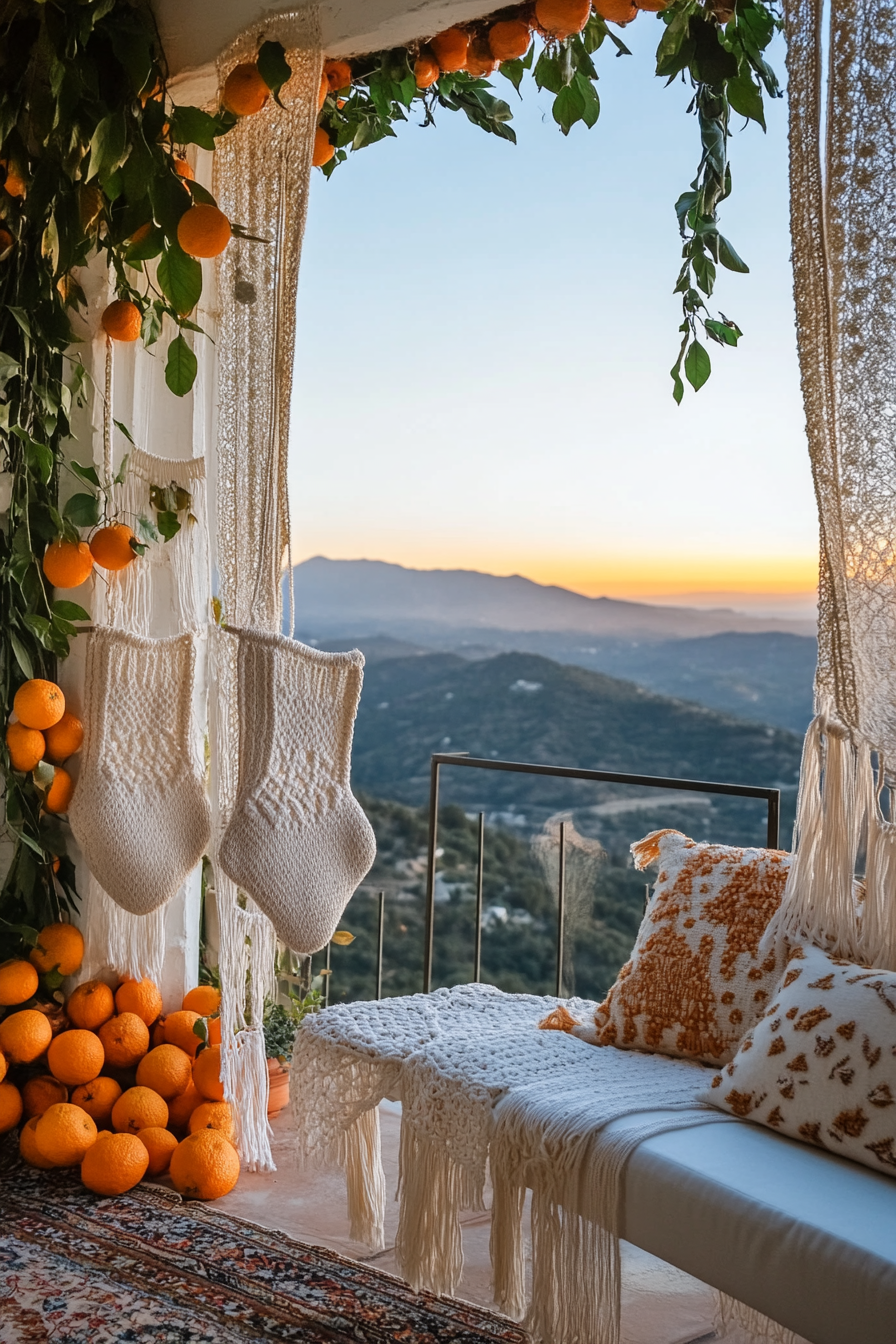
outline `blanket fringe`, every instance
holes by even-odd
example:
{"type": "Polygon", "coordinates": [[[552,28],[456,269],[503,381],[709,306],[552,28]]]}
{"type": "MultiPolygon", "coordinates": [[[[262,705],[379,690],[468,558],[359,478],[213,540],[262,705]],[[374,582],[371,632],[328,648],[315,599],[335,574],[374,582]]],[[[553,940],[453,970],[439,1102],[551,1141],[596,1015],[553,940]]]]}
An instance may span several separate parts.
{"type": "Polygon", "coordinates": [[[336,1162],[345,1173],[348,1212],[351,1238],[379,1251],[385,1247],[385,1230],[384,1225],[386,1192],[385,1175],[382,1163],[379,1111],[375,1106],[359,1115],[351,1126],[340,1134],[336,1142],[336,1162]]]}
{"type": "Polygon", "coordinates": [[[747,1334],[754,1344],[805,1344],[800,1336],[747,1305],[719,1291],[716,1295],[716,1309],[713,1328],[723,1341],[727,1336],[729,1329],[734,1328],[747,1334]]]}
{"type": "Polygon", "coordinates": [[[453,1160],[442,1143],[418,1132],[404,1115],[402,1124],[399,1157],[399,1186],[400,1214],[395,1246],[398,1270],[415,1290],[454,1296],[463,1272],[463,1249],[459,1215],[462,1210],[484,1211],[483,1184],[468,1169],[453,1160]]]}

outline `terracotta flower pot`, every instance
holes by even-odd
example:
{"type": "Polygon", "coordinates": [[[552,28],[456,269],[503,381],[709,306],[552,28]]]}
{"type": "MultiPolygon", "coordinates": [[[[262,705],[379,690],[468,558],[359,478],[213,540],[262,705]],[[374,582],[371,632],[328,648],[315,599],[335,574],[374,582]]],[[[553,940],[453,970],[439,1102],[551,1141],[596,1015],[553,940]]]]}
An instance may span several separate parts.
{"type": "Polygon", "coordinates": [[[281,1064],[277,1058],[268,1058],[267,1062],[269,1077],[269,1095],[267,1109],[268,1118],[273,1119],[289,1102],[289,1070],[281,1064]]]}

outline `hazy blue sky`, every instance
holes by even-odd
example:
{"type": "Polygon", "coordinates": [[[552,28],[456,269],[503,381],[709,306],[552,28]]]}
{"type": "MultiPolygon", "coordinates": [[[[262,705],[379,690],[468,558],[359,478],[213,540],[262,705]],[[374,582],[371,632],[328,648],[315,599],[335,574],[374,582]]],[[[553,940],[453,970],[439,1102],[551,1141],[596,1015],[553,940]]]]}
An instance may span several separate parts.
{"type": "MultiPolygon", "coordinates": [[[[591,593],[648,594],[737,589],[793,591],[814,587],[817,535],[795,355],[786,188],[786,108],[783,100],[771,108],[767,137],[752,125],[733,139],[734,198],[723,207],[722,229],[753,269],[749,277],[722,274],[718,305],[746,331],[739,351],[711,348],[715,370],[708,386],[676,408],[668,375],[677,347],[678,301],[671,293],[680,258],[673,203],[694,175],[698,156],[697,122],[684,114],[690,93],[680,85],[666,89],[651,73],[660,24],[644,13],[623,34],[634,56],[617,60],[609,43],[597,54],[602,114],[592,132],[578,125],[565,140],[550,118],[550,99],[525,82],[522,103],[501,77],[494,80],[514,107],[517,147],[485,135],[458,114],[442,112],[436,129],[403,128],[400,136],[353,154],[328,182],[316,173],[302,263],[291,475],[294,556],[369,557],[422,567],[469,567],[557,582],[591,593]]],[[[774,61],[783,78],[783,46],[774,61]]]]}

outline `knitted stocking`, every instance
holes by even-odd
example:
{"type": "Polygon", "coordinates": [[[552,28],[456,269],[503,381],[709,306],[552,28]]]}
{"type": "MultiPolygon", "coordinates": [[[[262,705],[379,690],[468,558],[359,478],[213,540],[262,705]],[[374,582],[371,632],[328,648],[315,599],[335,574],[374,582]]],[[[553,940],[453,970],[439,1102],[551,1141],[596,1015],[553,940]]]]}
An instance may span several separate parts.
{"type": "Polygon", "coordinates": [[[195,650],[192,635],[155,640],[100,626],[88,638],[86,666],[85,745],[81,771],[69,813],[71,828],[92,874],[113,900],[133,914],[146,915],[172,897],[202,856],[210,837],[210,810],[205,788],[205,772],[197,746],[193,709],[195,650]]]}
{"type": "Polygon", "coordinates": [[[371,867],[376,853],[372,827],[350,790],[350,756],[353,727],[362,684],[363,656],[358,652],[325,654],[278,635],[252,631],[239,631],[239,679],[240,767],[236,804],[219,849],[220,865],[272,921],[279,938],[300,955],[314,952],[328,943],[350,898],[371,867]]]}

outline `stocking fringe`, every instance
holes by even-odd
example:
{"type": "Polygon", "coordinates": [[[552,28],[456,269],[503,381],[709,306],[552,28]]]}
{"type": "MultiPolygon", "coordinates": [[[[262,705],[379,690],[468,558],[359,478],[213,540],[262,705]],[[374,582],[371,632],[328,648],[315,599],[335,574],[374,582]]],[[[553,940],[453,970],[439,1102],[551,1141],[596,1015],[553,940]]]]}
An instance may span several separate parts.
{"type": "Polygon", "coordinates": [[[87,916],[85,932],[85,957],[79,977],[80,981],[96,978],[104,972],[111,972],[139,980],[147,977],[160,984],[165,954],[165,926],[167,905],[163,905],[145,915],[135,915],[123,909],[110,898],[91,874],[88,885],[87,916]]]}
{"type": "Polygon", "coordinates": [[[263,1030],[260,1026],[244,1028],[226,1037],[222,1027],[222,1075],[225,1099],[230,1102],[236,1125],[237,1147],[246,1170],[267,1172],[276,1170],[269,1147],[272,1133],[267,1117],[269,1080],[263,1030]]]}
{"type": "Polygon", "coordinates": [[[463,1249],[459,1215],[463,1209],[484,1210],[483,1185],[468,1170],[450,1157],[444,1144],[415,1129],[404,1115],[402,1124],[399,1157],[399,1186],[400,1214],[395,1246],[397,1269],[416,1291],[426,1290],[439,1295],[455,1295],[463,1269],[463,1249]]]}
{"type": "Polygon", "coordinates": [[[738,1300],[718,1291],[716,1295],[716,1310],[713,1324],[716,1332],[723,1341],[727,1336],[729,1329],[734,1328],[747,1334],[754,1344],[804,1344],[800,1336],[738,1300]]]}

